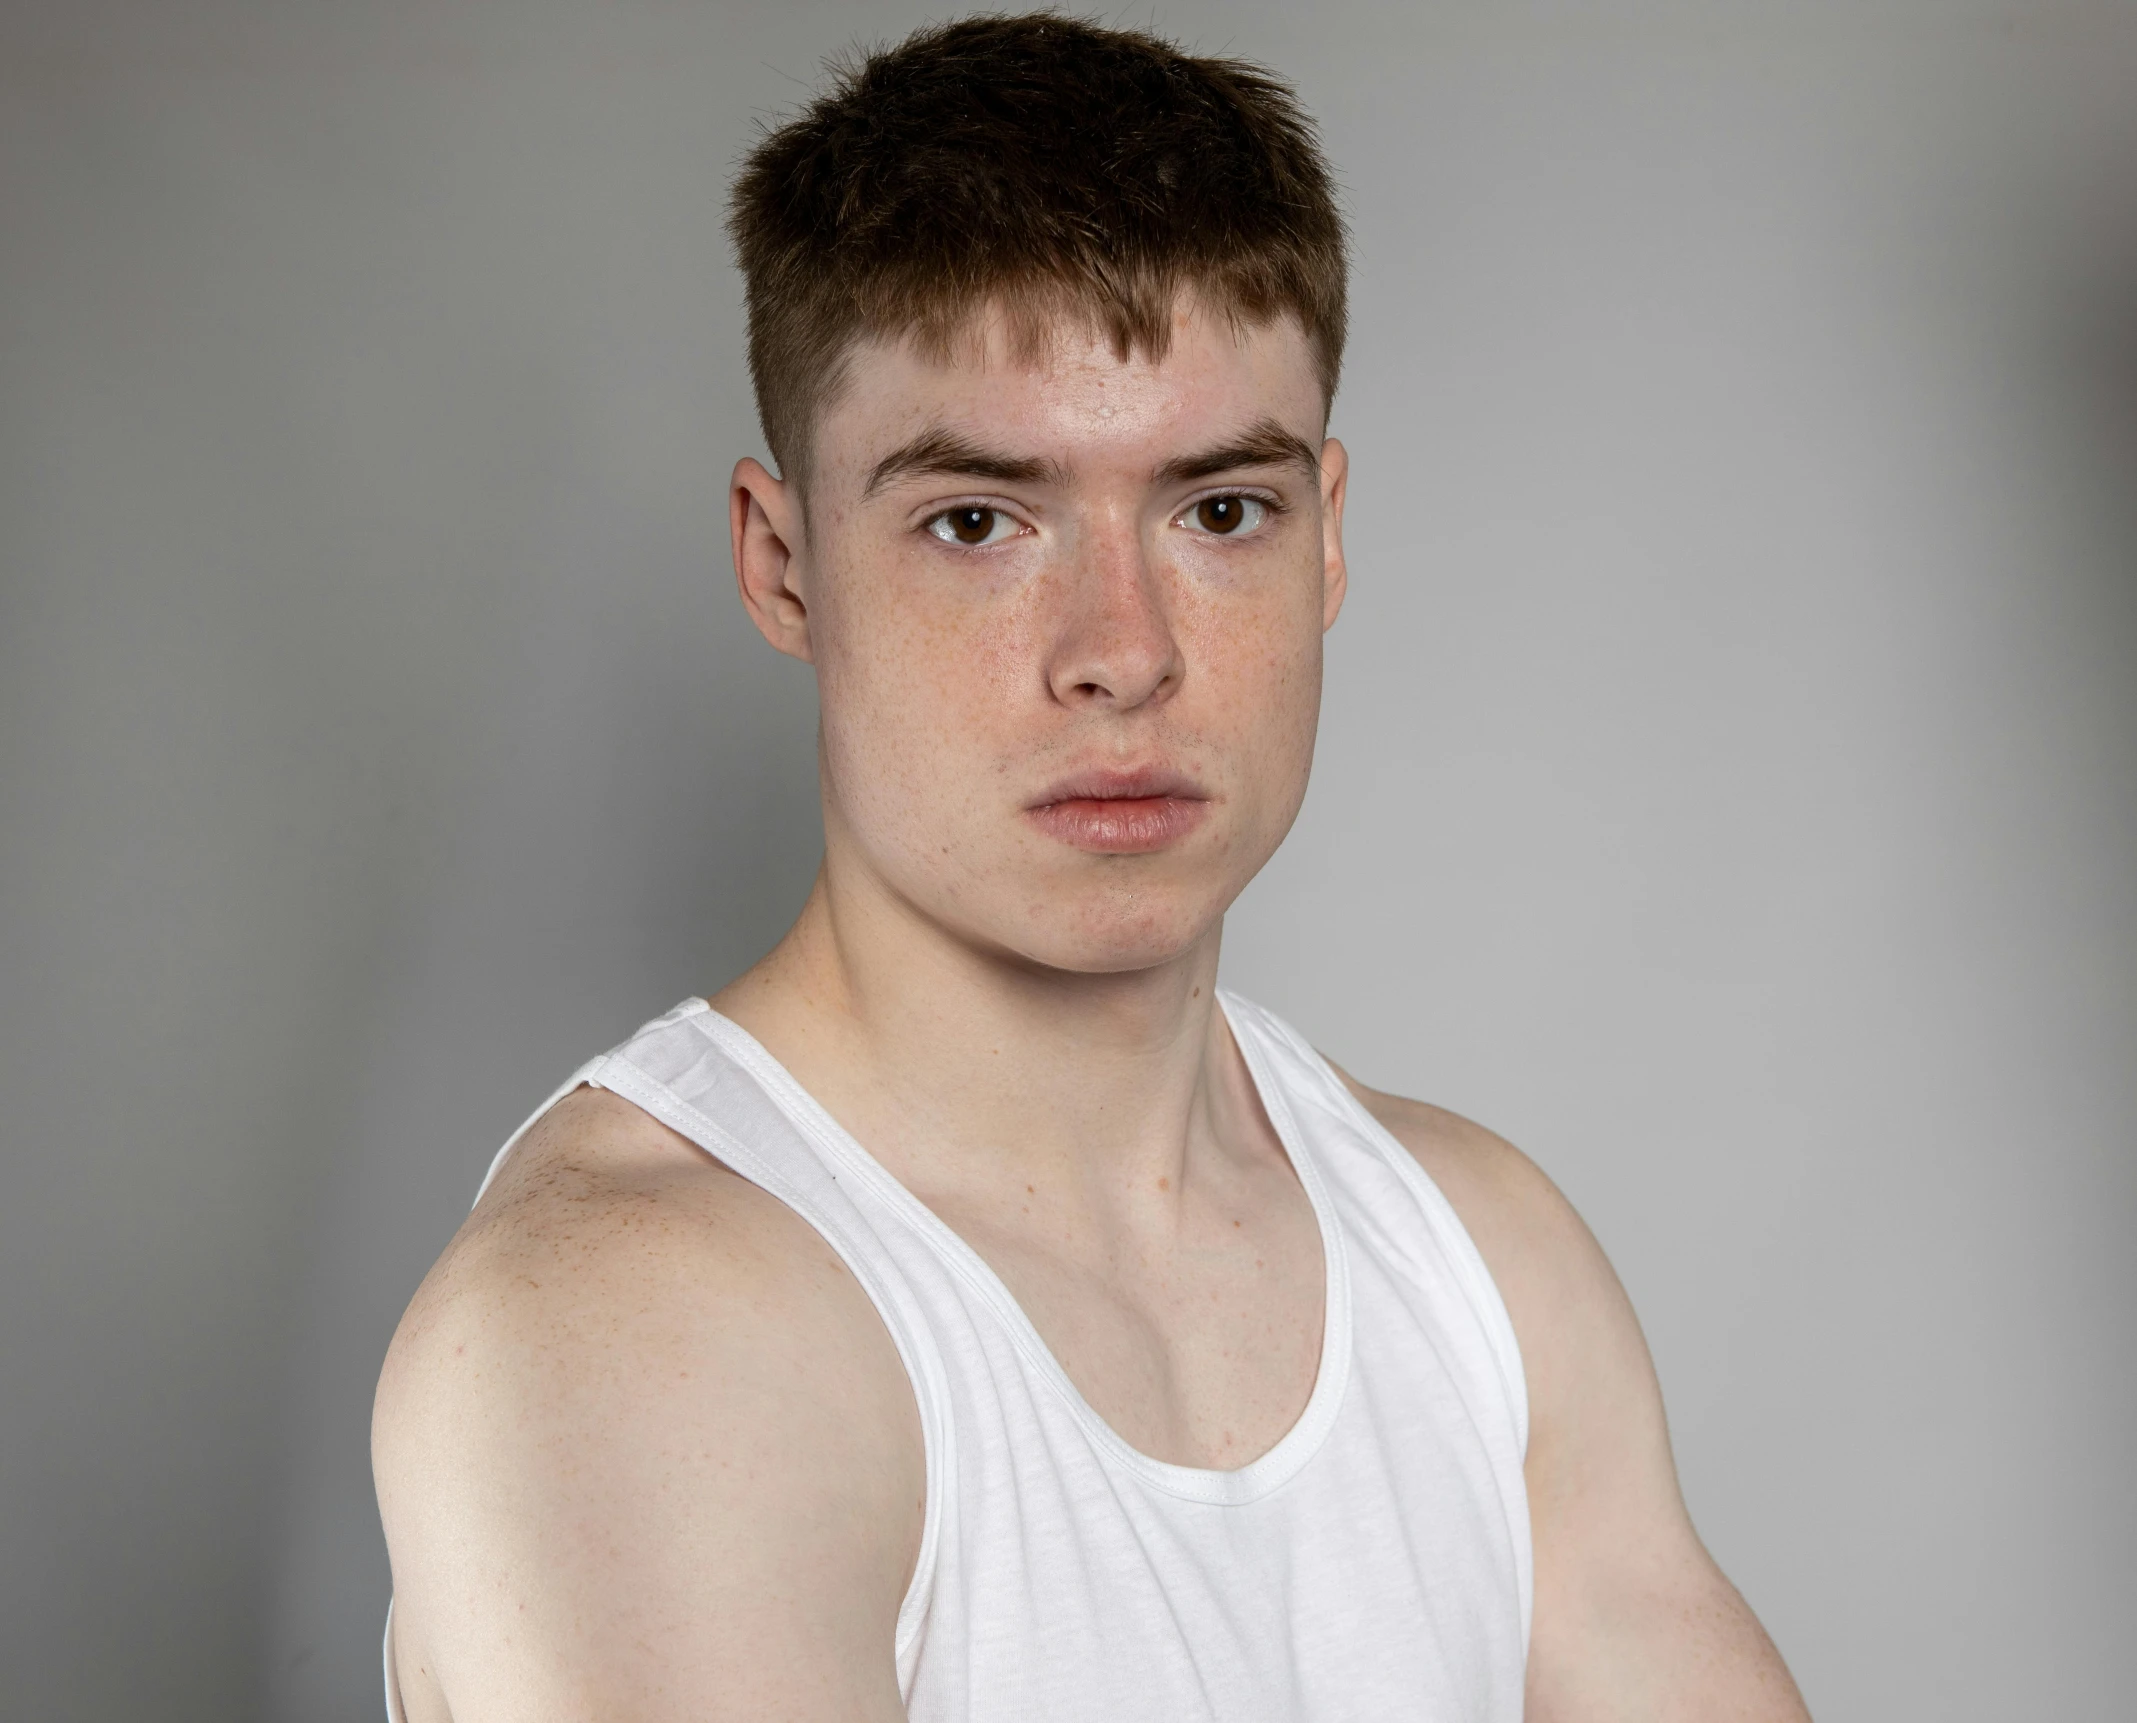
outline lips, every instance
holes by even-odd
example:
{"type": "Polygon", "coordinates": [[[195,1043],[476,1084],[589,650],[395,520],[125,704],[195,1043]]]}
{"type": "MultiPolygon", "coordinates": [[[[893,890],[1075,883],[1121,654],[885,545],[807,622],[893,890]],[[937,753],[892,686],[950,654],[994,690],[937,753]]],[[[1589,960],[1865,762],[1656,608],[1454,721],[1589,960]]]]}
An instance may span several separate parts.
{"type": "Polygon", "coordinates": [[[1025,812],[1047,834],[1078,849],[1105,854],[1140,854],[1163,849],[1187,835],[1207,816],[1208,795],[1192,780],[1166,768],[1108,769],[1076,774],[1049,787],[1025,812]]]}

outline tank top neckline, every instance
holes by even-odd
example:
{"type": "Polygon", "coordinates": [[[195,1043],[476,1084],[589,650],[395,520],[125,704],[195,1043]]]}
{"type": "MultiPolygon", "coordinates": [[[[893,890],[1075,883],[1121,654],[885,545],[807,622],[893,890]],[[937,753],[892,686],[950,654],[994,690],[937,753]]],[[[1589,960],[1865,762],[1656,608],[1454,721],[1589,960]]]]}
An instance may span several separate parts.
{"type": "Polygon", "coordinates": [[[755,1079],[785,1117],[839,1170],[853,1177],[927,1245],[999,1322],[1034,1374],[1061,1399],[1100,1455],[1150,1487],[1176,1497],[1216,1505],[1242,1505],[1273,1493],[1305,1468],[1333,1426],[1345,1396],[1352,1353],[1351,1289],[1342,1233],[1331,1196],[1256,1024],[1241,1022],[1254,1009],[1222,987],[1215,994],[1250,1078],[1315,1217],[1324,1261],[1322,1338],[1315,1379],[1306,1405],[1289,1429],[1258,1457],[1233,1470],[1196,1467],[1160,1460],[1131,1445],[1089,1404],[1001,1278],[980,1254],[890,1172],[753,1035],[699,997],[688,1002],[700,1031],[755,1079]]]}

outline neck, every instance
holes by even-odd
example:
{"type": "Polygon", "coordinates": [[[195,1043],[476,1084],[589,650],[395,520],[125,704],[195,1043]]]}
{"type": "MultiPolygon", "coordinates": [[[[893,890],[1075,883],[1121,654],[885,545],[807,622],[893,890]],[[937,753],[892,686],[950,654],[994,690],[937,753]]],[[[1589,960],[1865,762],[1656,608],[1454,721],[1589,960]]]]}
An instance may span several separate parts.
{"type": "Polygon", "coordinates": [[[969,940],[925,917],[866,871],[828,857],[801,917],[777,949],[712,1001],[765,1044],[827,1108],[908,1181],[963,1180],[980,1163],[1005,1176],[1179,1186],[1191,1139],[1217,1127],[1232,1103],[1221,1073],[1227,1031],[1213,1004],[1221,924],[1177,956],[1153,967],[1100,975],[1051,969],[969,940]]]}

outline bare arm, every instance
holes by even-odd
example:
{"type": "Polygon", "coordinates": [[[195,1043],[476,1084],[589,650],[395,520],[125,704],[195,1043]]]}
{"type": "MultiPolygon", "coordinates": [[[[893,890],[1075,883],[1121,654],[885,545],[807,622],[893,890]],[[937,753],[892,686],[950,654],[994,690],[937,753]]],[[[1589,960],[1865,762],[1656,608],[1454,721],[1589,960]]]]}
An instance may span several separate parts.
{"type": "Polygon", "coordinates": [[[1530,1435],[1526,1471],[1534,1536],[1537,1587],[1525,1710],[1530,1723],[1807,1723],[1807,1713],[1780,1656],[1751,1611],[1700,1543],[1682,1502],[1653,1365],[1630,1304],[1594,1237],[1545,1175],[1509,1144],[1458,1116],[1351,1083],[1360,1100],[1421,1162],[1460,1213],[1498,1283],[1521,1344],[1530,1401],[1530,1435]]]}
{"type": "Polygon", "coordinates": [[[590,1718],[671,1719],[893,1720],[903,1717],[893,1666],[894,1619],[918,1549],[924,1475],[916,1407],[893,1345],[861,1288],[806,1223],[618,1098],[585,1090],[561,1103],[530,1136],[417,1296],[388,1354],[374,1418],[374,1462],[394,1573],[396,1650],[410,1723],[553,1723],[590,1718]]]}

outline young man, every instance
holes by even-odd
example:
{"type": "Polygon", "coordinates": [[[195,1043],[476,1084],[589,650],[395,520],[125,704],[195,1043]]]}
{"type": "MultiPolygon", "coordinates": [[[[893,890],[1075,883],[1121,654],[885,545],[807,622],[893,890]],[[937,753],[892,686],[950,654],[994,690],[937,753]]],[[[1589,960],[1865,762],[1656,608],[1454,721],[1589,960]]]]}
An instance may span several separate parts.
{"type": "Polygon", "coordinates": [[[1448,1113],[1363,1089],[1216,981],[1223,912],[1283,838],[1302,800],[1315,736],[1323,634],[1343,602],[1346,453],[1323,433],[1344,335],[1344,235],[1310,128],[1286,88],[1253,69],[1046,15],[951,24],[869,59],[753,154],[733,203],[762,417],[781,475],[744,459],[732,479],[733,552],[744,606],[766,638],[819,676],[825,857],[812,897],[779,948],[710,1001],[692,1000],[578,1074],[515,1142],[400,1328],[381,1383],[374,1446],[397,1595],[388,1635],[389,1698],[411,1720],[1054,1720],[1802,1718],[1783,1664],[1686,1521],[1643,1340],[1601,1252],[1547,1180],[1509,1146],[1448,1113]]]}

